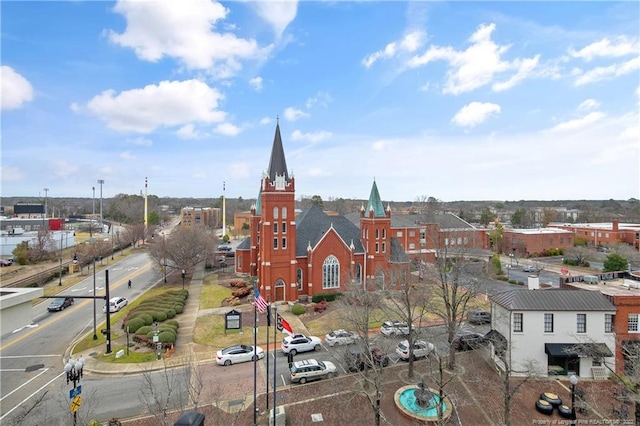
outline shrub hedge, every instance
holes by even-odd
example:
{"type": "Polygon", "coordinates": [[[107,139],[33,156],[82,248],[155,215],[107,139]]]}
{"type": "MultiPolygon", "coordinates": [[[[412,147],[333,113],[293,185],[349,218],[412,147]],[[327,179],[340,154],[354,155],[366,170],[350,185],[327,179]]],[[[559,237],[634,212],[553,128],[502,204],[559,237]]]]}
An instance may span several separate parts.
{"type": "Polygon", "coordinates": [[[305,313],[306,313],[306,309],[304,305],[297,303],[293,305],[293,306],[291,309],[291,313],[295,315],[301,315],[305,313]]]}
{"type": "Polygon", "coordinates": [[[341,297],[342,296],[342,292],[332,292],[330,293],[322,293],[314,294],[312,298],[312,302],[317,303],[321,301],[331,302],[341,297]]]}

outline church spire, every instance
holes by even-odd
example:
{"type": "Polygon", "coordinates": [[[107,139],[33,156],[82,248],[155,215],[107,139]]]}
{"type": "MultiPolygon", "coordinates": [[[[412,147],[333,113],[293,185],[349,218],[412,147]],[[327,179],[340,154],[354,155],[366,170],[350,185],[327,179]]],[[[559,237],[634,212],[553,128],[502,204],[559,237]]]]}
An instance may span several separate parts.
{"type": "Polygon", "coordinates": [[[367,206],[365,215],[366,213],[367,215],[369,211],[373,211],[374,217],[386,217],[385,209],[381,200],[375,180],[374,180],[370,195],[367,206]]]}
{"type": "Polygon", "coordinates": [[[282,144],[281,135],[278,120],[276,128],[269,166],[267,173],[271,182],[275,182],[277,176],[284,176],[285,181],[289,181],[289,179],[284,151],[282,144]]]}

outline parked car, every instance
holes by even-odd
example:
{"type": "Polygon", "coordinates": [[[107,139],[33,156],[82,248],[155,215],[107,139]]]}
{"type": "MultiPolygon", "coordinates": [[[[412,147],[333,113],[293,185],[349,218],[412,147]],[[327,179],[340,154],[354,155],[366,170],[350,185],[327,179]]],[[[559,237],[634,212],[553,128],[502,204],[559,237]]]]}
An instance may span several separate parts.
{"type": "Polygon", "coordinates": [[[331,332],[325,335],[325,341],[328,345],[332,347],[336,345],[345,345],[354,343],[357,340],[361,338],[359,334],[355,332],[347,331],[343,329],[338,329],[331,332]]]}
{"type": "Polygon", "coordinates": [[[410,329],[409,325],[405,322],[399,321],[385,321],[381,326],[380,330],[383,335],[388,336],[392,336],[403,335],[405,336],[409,334],[410,329]]]}
{"type": "Polygon", "coordinates": [[[307,336],[299,334],[294,335],[285,337],[282,342],[281,347],[282,352],[286,354],[290,353],[294,355],[301,352],[315,351],[319,351],[323,345],[319,337],[313,336],[307,336]]]}
{"type": "Polygon", "coordinates": [[[12,266],[13,264],[13,259],[0,259],[0,267],[5,267],[12,266]]]}
{"type": "Polygon", "coordinates": [[[57,298],[53,299],[53,300],[48,307],[48,311],[51,312],[57,311],[61,311],[68,307],[69,307],[74,304],[74,299],[70,297],[67,297],[63,298],[57,298]]]}
{"type": "Polygon", "coordinates": [[[523,267],[523,272],[531,272],[535,273],[540,271],[539,270],[536,266],[532,265],[527,265],[523,267]]]}
{"type": "Polygon", "coordinates": [[[224,252],[228,252],[232,250],[233,249],[229,246],[220,246],[218,247],[219,251],[224,252]]]}
{"type": "Polygon", "coordinates": [[[314,359],[305,360],[293,362],[290,366],[290,377],[292,384],[297,382],[303,384],[309,381],[323,378],[336,373],[337,370],[335,364],[329,361],[321,361],[314,359]]]}
{"type": "Polygon", "coordinates": [[[233,345],[218,351],[217,350],[216,359],[217,364],[227,366],[238,363],[256,360],[263,359],[265,355],[264,351],[259,345],[258,347],[243,345],[233,345]]]}
{"type": "MultiPolygon", "coordinates": [[[[435,351],[435,346],[431,343],[420,340],[413,342],[413,357],[414,359],[427,357],[430,354],[435,351]]],[[[409,360],[409,344],[407,340],[404,340],[396,345],[396,353],[401,359],[405,360],[409,360]]]]}
{"type": "MultiPolygon", "coordinates": [[[[109,312],[114,313],[112,312],[117,312],[119,311],[128,304],[128,300],[126,298],[122,297],[114,297],[109,300],[109,312]]],[[[103,312],[107,313],[106,312],[107,307],[105,304],[103,307],[103,312]]]]}
{"type": "Polygon", "coordinates": [[[375,346],[370,346],[368,355],[366,351],[359,347],[350,347],[345,353],[345,359],[348,370],[352,372],[361,371],[372,367],[375,365],[383,367],[388,366],[390,361],[388,355],[381,349],[375,346]]]}
{"type": "Polygon", "coordinates": [[[491,313],[483,310],[472,310],[467,313],[467,322],[478,325],[479,324],[491,324],[491,313]]]}
{"type": "Polygon", "coordinates": [[[454,336],[453,345],[456,350],[463,351],[475,349],[486,342],[484,335],[470,330],[461,330],[454,336]]]}

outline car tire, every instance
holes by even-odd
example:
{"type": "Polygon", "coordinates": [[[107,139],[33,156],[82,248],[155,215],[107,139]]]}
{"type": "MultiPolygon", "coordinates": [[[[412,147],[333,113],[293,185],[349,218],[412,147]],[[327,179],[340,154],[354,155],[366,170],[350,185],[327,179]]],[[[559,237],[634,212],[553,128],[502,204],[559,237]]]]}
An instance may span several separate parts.
{"type": "Polygon", "coordinates": [[[319,344],[315,345],[314,349],[315,351],[319,351],[321,350],[321,346],[322,345],[319,344]]]}
{"type": "Polygon", "coordinates": [[[381,363],[382,367],[387,367],[389,364],[389,360],[390,359],[387,358],[383,359],[381,363]]]}
{"type": "Polygon", "coordinates": [[[258,360],[258,356],[257,355],[253,355],[252,360],[252,361],[256,361],[258,360]]]}
{"type": "Polygon", "coordinates": [[[297,354],[297,350],[293,349],[289,352],[292,356],[295,356],[297,354]]]}
{"type": "Polygon", "coordinates": [[[226,366],[230,366],[232,364],[231,360],[227,359],[226,361],[225,359],[224,365],[226,366]]]}
{"type": "Polygon", "coordinates": [[[303,377],[303,379],[302,377],[299,381],[300,384],[305,384],[307,381],[307,379],[303,377]]]}

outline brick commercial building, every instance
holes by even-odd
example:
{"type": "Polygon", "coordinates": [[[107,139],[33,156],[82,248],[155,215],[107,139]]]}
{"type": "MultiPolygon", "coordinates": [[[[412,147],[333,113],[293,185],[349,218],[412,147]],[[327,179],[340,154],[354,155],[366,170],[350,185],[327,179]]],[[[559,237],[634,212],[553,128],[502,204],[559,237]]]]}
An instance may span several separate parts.
{"type": "Polygon", "coordinates": [[[587,240],[592,246],[605,246],[614,245],[618,243],[626,243],[638,250],[640,249],[640,224],[620,223],[616,220],[609,223],[589,223],[577,224],[553,223],[548,226],[563,229],[573,232],[576,238],[581,238],[587,240]]]}
{"type": "Polygon", "coordinates": [[[542,255],[547,249],[565,249],[573,247],[574,243],[574,236],[573,232],[567,230],[555,228],[540,228],[536,229],[507,229],[503,230],[502,239],[501,252],[510,255],[512,254],[518,257],[523,257],[542,255]]]}

